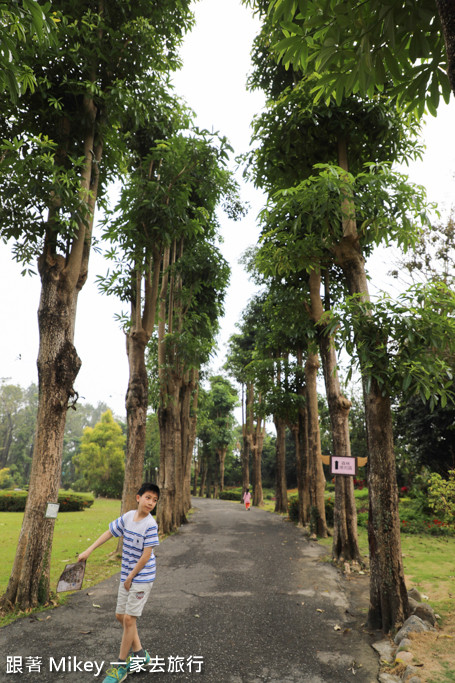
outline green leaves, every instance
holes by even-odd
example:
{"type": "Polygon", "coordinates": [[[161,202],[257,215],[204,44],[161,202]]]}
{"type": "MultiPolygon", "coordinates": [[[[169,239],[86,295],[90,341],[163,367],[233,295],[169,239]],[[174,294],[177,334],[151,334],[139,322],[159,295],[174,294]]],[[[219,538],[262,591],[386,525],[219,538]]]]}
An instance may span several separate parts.
{"type": "Polygon", "coordinates": [[[353,358],[357,348],[357,361],[364,377],[376,380],[386,394],[397,396],[401,394],[405,397],[418,396],[424,402],[429,404],[431,411],[439,402],[443,408],[449,401],[454,402],[453,385],[453,360],[455,353],[455,294],[442,281],[412,286],[395,301],[384,295],[373,302],[366,302],[357,296],[348,298],[344,304],[338,304],[329,326],[329,331],[339,329],[340,338],[353,358]]]}
{"type": "Polygon", "coordinates": [[[287,66],[306,74],[313,71],[321,76],[314,89],[316,103],[322,98],[328,103],[332,97],[339,104],[344,96],[358,94],[362,97],[370,97],[387,87],[387,94],[408,111],[417,111],[421,117],[426,105],[430,113],[435,113],[441,96],[447,101],[450,91],[443,35],[435,4],[430,0],[407,3],[395,0],[385,3],[366,2],[358,3],[353,0],[329,0],[322,4],[316,0],[299,3],[299,12],[295,3],[284,3],[272,0],[269,7],[269,18],[273,25],[280,27],[283,37],[275,42],[274,49],[277,59],[287,66]]]}
{"type": "Polygon", "coordinates": [[[49,2],[42,6],[34,0],[22,0],[22,3],[12,1],[2,0],[0,4],[0,92],[7,91],[9,96],[16,103],[19,97],[28,90],[34,91],[36,84],[36,79],[33,71],[27,64],[23,65],[22,53],[27,41],[43,44],[50,41],[54,25],[49,16],[49,2]]]}

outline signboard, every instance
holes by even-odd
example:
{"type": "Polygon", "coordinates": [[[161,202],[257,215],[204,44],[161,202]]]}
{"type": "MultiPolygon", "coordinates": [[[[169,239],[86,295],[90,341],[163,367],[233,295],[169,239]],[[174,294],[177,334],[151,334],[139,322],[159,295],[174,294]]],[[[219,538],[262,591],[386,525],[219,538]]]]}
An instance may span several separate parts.
{"type": "Polygon", "coordinates": [[[59,508],[60,503],[47,503],[47,507],[45,515],[45,518],[56,518],[59,508]]]}
{"type": "Polygon", "coordinates": [[[330,473],[333,475],[338,475],[357,476],[357,457],[346,457],[330,456],[330,473]]]}
{"type": "Polygon", "coordinates": [[[57,586],[57,592],[62,592],[81,589],[85,571],[86,561],[82,561],[70,564],[67,564],[59,579],[57,586]]]}

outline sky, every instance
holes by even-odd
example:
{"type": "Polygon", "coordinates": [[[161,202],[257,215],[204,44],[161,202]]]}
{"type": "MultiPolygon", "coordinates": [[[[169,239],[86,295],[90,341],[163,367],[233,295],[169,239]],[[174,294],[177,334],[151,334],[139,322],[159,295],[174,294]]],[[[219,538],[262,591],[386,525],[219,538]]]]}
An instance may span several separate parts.
{"type": "MultiPolygon", "coordinates": [[[[258,30],[258,23],[238,0],[201,0],[194,6],[197,25],[186,39],[181,53],[184,67],[173,79],[176,91],[196,113],[195,123],[199,126],[226,135],[237,154],[247,151],[249,145],[251,119],[263,108],[264,100],[262,93],[249,93],[244,85],[251,68],[249,55],[253,39],[258,30]]],[[[75,338],[75,346],[83,363],[75,385],[81,399],[96,405],[100,401],[107,403],[120,418],[125,415],[124,400],[128,379],[128,370],[124,335],[114,317],[123,308],[116,299],[99,294],[95,282],[96,275],[103,274],[107,268],[101,256],[92,254],[89,269],[89,279],[79,296],[75,338]]],[[[26,387],[37,380],[36,360],[38,352],[37,312],[41,285],[38,277],[21,277],[21,267],[12,260],[9,247],[0,243],[0,318],[2,325],[0,336],[0,379],[26,387]]],[[[256,242],[258,235],[256,217],[265,202],[262,194],[242,181],[242,198],[251,205],[247,216],[237,223],[220,214],[223,256],[230,262],[232,272],[218,344],[219,350],[212,363],[213,370],[218,371],[222,366],[228,337],[233,333],[242,311],[254,292],[254,287],[238,262],[245,249],[256,242]]],[[[429,198],[447,211],[455,197],[455,146],[452,132],[455,119],[454,101],[439,108],[437,119],[430,117],[424,135],[427,151],[423,161],[412,165],[408,170],[411,180],[426,187],[429,198]]],[[[393,256],[389,251],[377,253],[370,267],[385,277],[393,256]]]]}

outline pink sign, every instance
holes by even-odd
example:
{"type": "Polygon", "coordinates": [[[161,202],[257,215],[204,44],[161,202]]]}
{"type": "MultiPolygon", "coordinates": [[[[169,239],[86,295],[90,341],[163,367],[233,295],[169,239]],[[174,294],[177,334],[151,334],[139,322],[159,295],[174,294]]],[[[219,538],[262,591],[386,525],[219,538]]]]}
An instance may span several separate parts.
{"type": "Polygon", "coordinates": [[[357,457],[345,457],[331,456],[330,466],[330,470],[331,474],[336,475],[342,475],[355,476],[357,473],[357,457]]]}

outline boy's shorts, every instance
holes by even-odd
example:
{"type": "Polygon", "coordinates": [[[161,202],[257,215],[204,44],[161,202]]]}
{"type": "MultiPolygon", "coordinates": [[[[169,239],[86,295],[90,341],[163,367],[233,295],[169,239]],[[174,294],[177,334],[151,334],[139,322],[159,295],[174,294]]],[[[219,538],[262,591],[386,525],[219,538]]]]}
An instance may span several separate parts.
{"type": "Polygon", "coordinates": [[[116,609],[116,614],[126,614],[137,617],[141,616],[144,607],[146,603],[153,585],[153,582],[141,583],[132,583],[129,592],[125,588],[122,581],[119,586],[116,609]]]}

